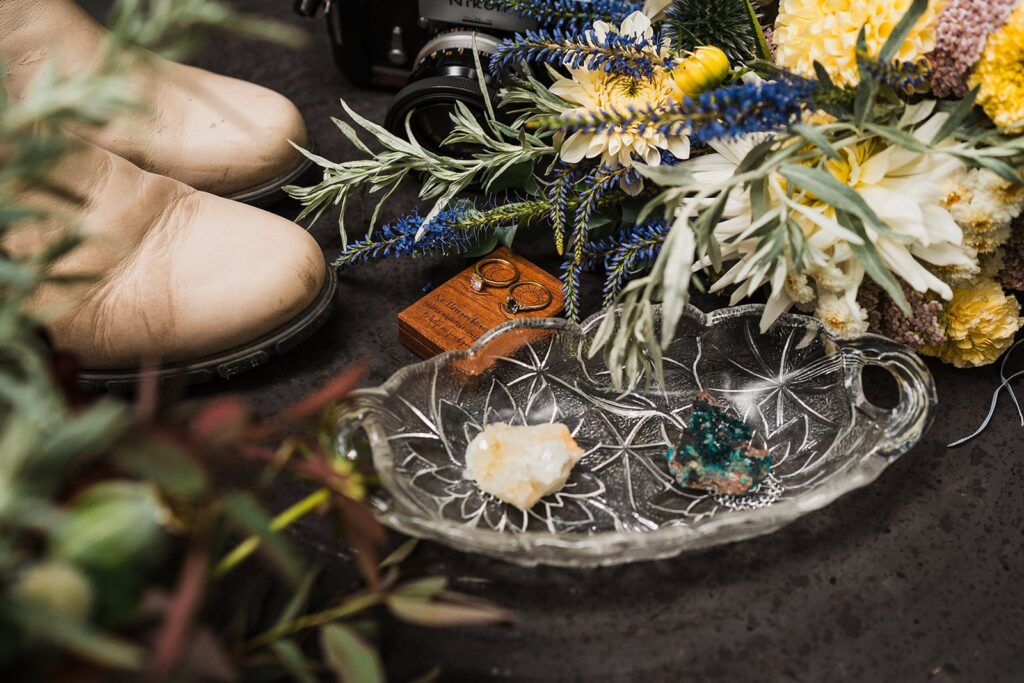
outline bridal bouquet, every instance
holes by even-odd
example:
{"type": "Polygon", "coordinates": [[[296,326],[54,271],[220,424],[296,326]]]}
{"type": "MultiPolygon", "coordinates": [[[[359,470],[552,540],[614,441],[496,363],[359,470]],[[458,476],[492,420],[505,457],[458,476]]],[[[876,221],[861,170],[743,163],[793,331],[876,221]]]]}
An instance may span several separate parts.
{"type": "Polygon", "coordinates": [[[371,151],[345,121],[337,125],[367,158],[338,164],[309,154],[325,171],[321,184],[290,190],[313,216],[361,191],[379,194],[375,220],[389,195],[407,175],[423,181],[421,197],[434,201],[429,212],[400,217],[346,245],[336,265],[343,267],[373,258],[431,253],[465,253],[539,228],[563,258],[562,277],[568,317],[581,317],[580,275],[587,270],[604,271],[604,306],[619,306],[594,339],[593,353],[603,350],[617,382],[631,383],[656,364],[662,342],[670,339],[692,288],[727,293],[734,304],[756,296],[766,301],[763,330],[791,308],[810,313],[841,338],[878,332],[962,368],[991,363],[1009,348],[1023,320],[1012,290],[1024,290],[1024,181],[1024,5],[1014,0],[791,0],[756,5],[747,0],[563,0],[496,0],[498,7],[534,19],[541,28],[505,40],[479,69],[503,84],[481,117],[457,106],[447,153],[425,150],[411,135],[397,137],[344,106],[351,119],[375,138],[382,151],[371,151]]]}

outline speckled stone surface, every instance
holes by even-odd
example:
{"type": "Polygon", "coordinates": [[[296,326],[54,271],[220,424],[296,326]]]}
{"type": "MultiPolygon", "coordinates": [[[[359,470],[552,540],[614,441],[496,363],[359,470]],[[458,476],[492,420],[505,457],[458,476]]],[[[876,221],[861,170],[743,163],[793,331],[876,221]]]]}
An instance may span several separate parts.
{"type": "MultiPolygon", "coordinates": [[[[929,362],[938,384],[941,404],[935,424],[923,441],[872,484],[768,537],[668,561],[593,571],[525,569],[423,543],[409,569],[447,575],[456,588],[515,610],[520,619],[513,625],[432,631],[391,623],[382,644],[392,680],[405,681],[439,663],[450,681],[1020,681],[1024,676],[1024,435],[1009,400],[1004,400],[992,429],[967,447],[950,451],[943,445],[973,430],[983,416],[998,374],[995,370],[957,371],[929,362]]],[[[263,412],[270,412],[313,389],[354,360],[366,359],[372,368],[367,384],[380,382],[398,368],[418,359],[398,342],[396,313],[463,267],[459,260],[432,259],[375,264],[342,273],[336,312],[321,332],[273,365],[193,391],[196,397],[232,391],[247,394],[263,412]]],[[[269,86],[291,97],[302,110],[324,156],[334,159],[352,158],[354,150],[331,125],[341,97],[370,119],[382,120],[390,94],[355,90],[334,70],[321,24],[307,24],[313,44],[303,52],[226,39],[196,61],[204,67],[269,86]]],[[[304,527],[299,540],[320,557],[340,589],[351,586],[354,574],[344,549],[330,544],[324,528],[304,527]]],[[[245,8],[301,25],[285,0],[246,0],[245,8]]],[[[333,214],[311,229],[329,257],[341,248],[333,214]]],[[[415,186],[393,197],[383,215],[396,215],[414,206],[415,186]]],[[[543,243],[520,250],[548,269],[556,268],[543,243]]],[[[346,220],[353,233],[361,230],[370,213],[356,202],[346,220]]],[[[281,205],[276,211],[294,217],[295,206],[281,205]]],[[[282,504],[297,492],[278,490],[282,504]]]]}

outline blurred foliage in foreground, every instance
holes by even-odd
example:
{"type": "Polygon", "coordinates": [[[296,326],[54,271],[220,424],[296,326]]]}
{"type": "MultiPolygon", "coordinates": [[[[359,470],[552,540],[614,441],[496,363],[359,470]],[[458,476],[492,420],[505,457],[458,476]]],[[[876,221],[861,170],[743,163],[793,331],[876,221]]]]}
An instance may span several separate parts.
{"type": "MultiPolygon", "coordinates": [[[[371,642],[376,631],[371,618],[382,610],[411,623],[440,626],[506,619],[502,611],[447,590],[443,577],[401,580],[398,564],[413,550],[407,543],[382,561],[388,538],[363,502],[368,479],[351,460],[341,457],[330,434],[331,407],[356,385],[361,371],[353,368],[310,397],[271,419],[258,419],[243,398],[225,397],[191,409],[165,405],[155,384],[141,385],[134,406],[111,398],[82,397],[74,389],[74,360],[53,352],[25,304],[39,285],[50,280],[49,265],[81,243],[72,226],[43,253],[29,260],[12,260],[0,248],[0,667],[24,680],[277,680],[381,681],[385,673],[371,642]],[[317,570],[279,532],[309,514],[332,518],[357,559],[364,585],[325,608],[309,604],[317,586],[317,570]],[[263,507],[260,494],[286,477],[307,480],[310,494],[276,516],[263,507]],[[215,472],[241,469],[258,473],[249,489],[224,488],[215,472]]],[[[63,78],[50,71],[19,102],[0,97],[0,235],[31,213],[18,205],[18,187],[50,187],[47,172],[75,143],[59,131],[68,123],[100,125],[134,104],[123,99],[125,74],[144,53],[119,49],[134,43],[180,59],[197,45],[197,38],[229,30],[293,43],[297,37],[288,28],[235,14],[221,4],[204,0],[125,0],[114,15],[108,57],[95,72],[63,78]]]]}

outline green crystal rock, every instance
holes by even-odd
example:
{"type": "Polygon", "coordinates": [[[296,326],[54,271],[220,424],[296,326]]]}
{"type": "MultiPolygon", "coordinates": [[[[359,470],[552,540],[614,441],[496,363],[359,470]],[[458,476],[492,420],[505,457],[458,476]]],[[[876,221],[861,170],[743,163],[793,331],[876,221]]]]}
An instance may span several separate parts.
{"type": "Polygon", "coordinates": [[[771,459],[766,451],[753,448],[750,443],[754,433],[751,427],[721,407],[709,393],[701,392],[695,399],[689,425],[688,438],[676,448],[669,449],[667,456],[668,468],[681,487],[706,490],[716,494],[743,495],[766,479],[772,471],[771,459]]]}

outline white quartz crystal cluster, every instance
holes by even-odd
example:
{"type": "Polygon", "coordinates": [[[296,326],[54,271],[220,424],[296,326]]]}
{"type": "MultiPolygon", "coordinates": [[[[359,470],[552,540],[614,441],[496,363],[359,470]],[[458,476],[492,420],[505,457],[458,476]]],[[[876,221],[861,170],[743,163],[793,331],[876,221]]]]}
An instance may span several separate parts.
{"type": "Polygon", "coordinates": [[[514,426],[502,423],[489,424],[469,445],[466,454],[465,477],[475,482],[481,490],[524,511],[528,510],[541,498],[563,488],[573,468],[585,452],[577,445],[565,424],[546,424],[531,426],[514,426]]]}

